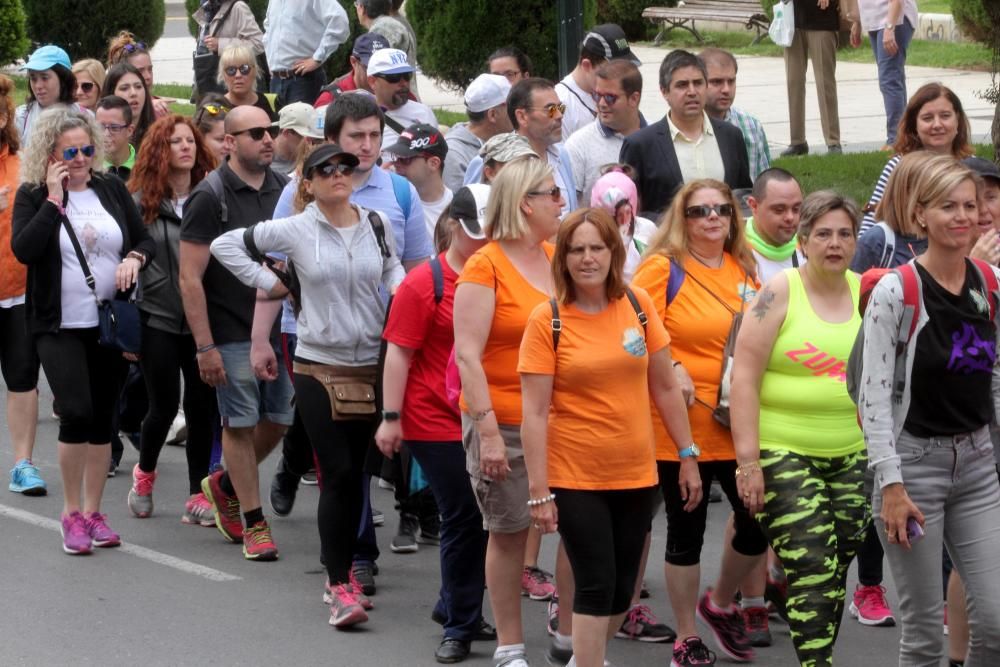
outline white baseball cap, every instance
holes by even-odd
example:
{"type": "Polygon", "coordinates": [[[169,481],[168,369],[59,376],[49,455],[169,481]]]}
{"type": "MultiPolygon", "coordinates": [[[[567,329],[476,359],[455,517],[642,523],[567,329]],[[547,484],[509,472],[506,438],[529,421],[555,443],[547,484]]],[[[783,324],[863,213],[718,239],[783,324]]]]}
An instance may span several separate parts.
{"type": "Polygon", "coordinates": [[[380,49],[373,52],[369,60],[366,73],[370,76],[382,74],[391,74],[410,73],[414,72],[414,67],[408,62],[406,53],[401,50],[388,48],[390,49],[380,49]]]}
{"type": "Polygon", "coordinates": [[[271,125],[277,125],[281,130],[290,129],[305,137],[323,139],[322,123],[317,126],[316,111],[311,105],[301,102],[296,102],[284,106],[278,113],[279,119],[271,125]]]}
{"type": "Polygon", "coordinates": [[[467,88],[464,95],[465,105],[470,112],[479,113],[505,103],[511,89],[511,83],[503,76],[494,74],[484,73],[475,78],[467,88]]]}

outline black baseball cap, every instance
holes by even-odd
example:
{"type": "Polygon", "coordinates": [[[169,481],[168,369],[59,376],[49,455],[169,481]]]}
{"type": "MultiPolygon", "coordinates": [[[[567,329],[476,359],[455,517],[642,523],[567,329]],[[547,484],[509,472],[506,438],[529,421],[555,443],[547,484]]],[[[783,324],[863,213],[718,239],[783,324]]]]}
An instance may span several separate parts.
{"type": "Polygon", "coordinates": [[[989,178],[1000,183],[1000,168],[994,162],[975,156],[962,159],[962,164],[984,178],[989,178]]]}
{"type": "Polygon", "coordinates": [[[455,193],[450,206],[450,216],[459,222],[468,236],[473,239],[480,240],[486,238],[484,227],[486,209],[490,191],[490,185],[479,183],[474,183],[462,187],[455,193]]]}
{"type": "Polygon", "coordinates": [[[438,157],[444,161],[448,151],[448,147],[443,135],[437,127],[428,124],[418,123],[410,126],[401,132],[396,143],[386,149],[389,152],[400,157],[414,157],[427,154],[438,157]]]}
{"type": "Polygon", "coordinates": [[[582,47],[592,52],[603,54],[606,60],[626,59],[637,65],[642,63],[631,50],[623,29],[618,24],[608,23],[593,27],[585,36],[582,43],[582,47]]]}
{"type": "Polygon", "coordinates": [[[333,143],[327,143],[321,145],[311,152],[303,164],[303,174],[305,178],[310,178],[313,170],[334,158],[339,157],[341,162],[355,167],[360,164],[359,158],[352,153],[346,151],[337,144],[333,143]]]}

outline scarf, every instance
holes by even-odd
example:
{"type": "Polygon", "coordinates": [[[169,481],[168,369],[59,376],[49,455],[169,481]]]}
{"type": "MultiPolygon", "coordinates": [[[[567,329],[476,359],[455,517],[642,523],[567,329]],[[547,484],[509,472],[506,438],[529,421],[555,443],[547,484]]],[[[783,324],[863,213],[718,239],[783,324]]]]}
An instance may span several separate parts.
{"type": "Polygon", "coordinates": [[[746,234],[750,243],[754,249],[764,257],[772,261],[779,262],[785,261],[795,253],[797,246],[797,238],[793,237],[790,241],[781,246],[774,246],[770,244],[762,237],[758,233],[753,224],[753,218],[751,217],[746,220],[746,234]]]}

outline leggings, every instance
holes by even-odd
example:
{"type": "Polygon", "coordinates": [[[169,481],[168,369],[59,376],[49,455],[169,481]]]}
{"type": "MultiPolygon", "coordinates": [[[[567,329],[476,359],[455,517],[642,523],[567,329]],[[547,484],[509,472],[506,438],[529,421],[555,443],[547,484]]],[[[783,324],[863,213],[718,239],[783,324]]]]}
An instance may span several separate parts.
{"type": "Polygon", "coordinates": [[[320,494],[317,515],[322,552],[331,585],[347,583],[358,534],[358,520],[361,515],[363,500],[362,480],[363,464],[376,424],[375,419],[333,420],[329,396],[323,385],[311,375],[295,373],[293,377],[297,409],[314,450],[319,469],[320,494]]]}
{"type": "Polygon", "coordinates": [[[22,393],[36,390],[38,379],[39,363],[34,342],[28,334],[25,319],[25,305],[21,304],[6,308],[0,308],[0,369],[8,391],[22,393]]]}
{"type": "Polygon", "coordinates": [[[218,420],[215,390],[200,379],[194,340],[190,334],[175,334],[144,326],[142,333],[142,349],[140,364],[149,400],[148,411],[141,425],[139,468],[146,473],[154,472],[168,431],[177,412],[180,401],[180,375],[184,377],[184,412],[188,435],[185,448],[189,481],[189,494],[199,493],[201,480],[207,476],[211,452],[213,422],[218,420]]]}
{"type": "Polygon", "coordinates": [[[847,572],[851,561],[863,540],[870,516],[864,488],[866,457],[863,451],[843,457],[825,458],[804,456],[784,450],[770,450],[760,453],[766,493],[764,508],[758,518],[774,550],[784,565],[788,582],[788,615],[790,634],[800,663],[805,667],[833,665],[833,647],[838,634],[845,600],[847,572]]]}
{"type": "Polygon", "coordinates": [[[55,333],[40,334],[36,339],[37,351],[54,397],[59,407],[59,442],[69,444],[107,444],[111,442],[113,414],[126,367],[121,351],[98,345],[98,331],[95,327],[83,329],[62,329],[55,333]]]}

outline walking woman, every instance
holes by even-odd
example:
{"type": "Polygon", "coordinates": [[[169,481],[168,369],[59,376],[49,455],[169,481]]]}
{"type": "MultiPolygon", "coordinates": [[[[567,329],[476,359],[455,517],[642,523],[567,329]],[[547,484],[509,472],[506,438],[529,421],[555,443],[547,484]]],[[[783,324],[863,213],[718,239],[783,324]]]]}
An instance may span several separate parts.
{"type": "MultiPolygon", "coordinates": [[[[535,308],[528,321],[520,349],[518,370],[521,375],[524,418],[521,429],[529,480],[531,516],[543,532],[559,531],[573,570],[575,589],[573,608],[573,657],[578,667],[603,667],[607,642],[619,629],[631,602],[657,489],[657,473],[650,404],[655,403],[666,427],[683,449],[692,443],[683,396],[672,369],[668,336],[649,296],[643,290],[627,288],[623,273],[626,254],[618,223],[603,209],[593,208],[574,211],[561,225],[552,264],[556,298],[535,308]]],[[[682,466],[688,510],[695,508],[701,501],[701,481],[696,463],[682,466]]]]}
{"type": "Polygon", "coordinates": [[[30,55],[23,68],[28,71],[29,85],[25,103],[17,107],[13,121],[20,135],[21,142],[26,145],[29,141],[36,121],[43,111],[61,105],[79,111],[80,107],[75,103],[76,91],[76,79],[71,70],[72,65],[68,54],[60,47],[53,45],[44,45],[30,55]]]}
{"type": "Polygon", "coordinates": [[[936,156],[925,163],[910,200],[909,213],[929,238],[927,251],[912,263],[914,279],[907,288],[897,273],[886,274],[874,288],[864,316],[864,344],[859,406],[870,463],[875,473],[873,513],[900,596],[901,635],[900,666],[939,665],[943,652],[941,621],[943,610],[941,552],[943,542],[967,590],[971,638],[966,666],[973,667],[1000,664],[1000,517],[1000,493],[989,427],[996,418],[998,368],[995,363],[998,334],[993,315],[997,296],[988,292],[985,271],[1000,272],[966,257],[978,211],[975,175],[948,156],[936,156]],[[919,290],[917,322],[902,350],[898,344],[903,317],[913,309],[903,305],[907,290],[919,290]]]}
{"type": "Polygon", "coordinates": [[[153,257],[156,249],[123,182],[96,172],[102,160],[101,132],[90,115],[59,108],[41,114],[22,160],[22,183],[15,200],[12,247],[16,258],[27,266],[26,320],[60,413],[58,445],[64,495],[62,521],[63,549],[70,554],[88,554],[93,547],[118,546],[120,539],[99,511],[110,460],[113,414],[125,367],[121,351],[99,345],[97,300],[113,299],[116,292],[132,289],[141,271],[153,257]],[[89,287],[74,244],[82,250],[95,285],[89,287]]]}
{"type": "Polygon", "coordinates": [[[132,472],[132,486],[128,495],[128,507],[135,517],[148,518],[153,512],[153,492],[159,455],[180,403],[180,376],[184,378],[184,412],[187,428],[186,453],[190,493],[181,519],[184,523],[214,526],[212,507],[200,490],[200,481],[208,475],[216,403],[213,389],[201,381],[195,353],[196,345],[185,320],[179,285],[179,237],[183,207],[189,193],[215,166],[214,157],[207,151],[197,130],[191,120],[178,115],[164,116],[151,126],[129,183],[144,223],[156,245],[156,254],[144,274],[142,300],[138,303],[142,316],[142,352],[139,360],[149,399],[149,410],[142,423],[139,460],[132,472]]]}
{"type": "Polygon", "coordinates": [[[126,62],[120,62],[111,67],[108,71],[102,92],[102,96],[116,95],[126,100],[131,108],[134,128],[131,142],[138,152],[143,138],[150,125],[154,122],[155,118],[151,92],[137,69],[126,62]]]}
{"type": "Polygon", "coordinates": [[[299,188],[312,200],[301,214],[289,218],[259,223],[249,230],[238,229],[225,233],[212,243],[212,254],[241,281],[269,293],[272,298],[283,298],[288,292],[276,275],[250,257],[243,238],[251,238],[260,253],[283,253],[294,265],[301,287],[297,325],[298,338],[293,366],[296,403],[318,461],[321,486],[317,515],[323,559],[328,572],[327,592],[331,600],[329,624],[340,629],[365,621],[371,604],[351,582],[350,573],[362,504],[362,465],[376,425],[374,389],[384,312],[379,286],[394,292],[405,273],[394,251],[393,235],[385,217],[350,203],[352,173],[360,161],[334,144],[326,144],[313,151],[305,162],[299,188]]]}
{"type": "Polygon", "coordinates": [[[800,664],[809,667],[832,666],[834,645],[844,610],[847,570],[865,533],[868,520],[864,481],[866,458],[855,406],[846,390],[846,363],[861,323],[858,305],[860,281],[847,267],[854,250],[860,214],[855,204],[832,191],[812,192],[802,203],[798,244],[808,262],[775,275],[762,289],[741,329],[734,358],[732,394],[733,435],[738,466],[735,480],[744,504],[758,518],[788,577],[788,625],[800,664]]]}
{"type": "Polygon", "coordinates": [[[381,451],[390,459],[404,444],[421,467],[428,480],[442,518],[440,533],[441,594],[435,608],[435,615],[443,619],[444,637],[434,657],[441,663],[459,662],[469,655],[471,641],[483,634],[482,603],[485,580],[484,567],[486,540],[481,517],[466,471],[466,459],[461,439],[461,416],[446,397],[445,372],[454,342],[453,309],[456,279],[469,257],[485,243],[484,218],[490,187],[480,183],[460,188],[438,226],[446,231],[449,245],[436,259],[410,272],[396,293],[384,335],[388,342],[383,383],[385,416],[375,436],[381,451]]]}
{"type": "MultiPolygon", "coordinates": [[[[716,420],[726,345],[736,316],[743,312],[758,290],[754,260],[735,198],[727,185],[709,178],[688,182],[674,198],[631,283],[649,293],[670,336],[673,365],[687,402],[691,433],[697,445],[681,449],[653,413],[660,484],[667,512],[667,535],[665,577],[673,611],[678,623],[673,661],[680,667],[713,663],[714,654],[706,648],[696,632],[695,614],[709,626],[721,651],[733,660],[748,661],[754,656],[746,635],[744,616],[732,602],[738,586],[764,555],[768,546],[760,527],[739,498],[735,482],[736,458],[730,431],[716,420]],[[708,492],[692,511],[684,500],[692,493],[679,473],[685,459],[697,460],[703,489],[707,490],[715,478],[734,509],[735,537],[724,544],[720,574],[715,584],[699,597],[700,560],[707,515],[708,492]]],[[[744,603],[762,606],[763,580],[756,596],[743,591],[744,603]]]]}

